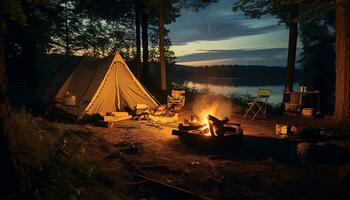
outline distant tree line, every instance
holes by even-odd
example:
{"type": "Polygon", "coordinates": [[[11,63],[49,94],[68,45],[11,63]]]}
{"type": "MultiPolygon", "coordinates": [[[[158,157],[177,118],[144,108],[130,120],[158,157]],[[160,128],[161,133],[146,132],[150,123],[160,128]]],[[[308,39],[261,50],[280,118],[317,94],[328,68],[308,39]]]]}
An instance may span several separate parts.
{"type": "Polygon", "coordinates": [[[174,72],[169,78],[176,82],[183,81],[193,81],[216,84],[221,84],[225,85],[229,84],[240,85],[254,86],[259,85],[283,85],[285,80],[286,68],[284,67],[269,66],[253,65],[219,65],[196,67],[191,67],[179,65],[174,65],[174,72]]]}

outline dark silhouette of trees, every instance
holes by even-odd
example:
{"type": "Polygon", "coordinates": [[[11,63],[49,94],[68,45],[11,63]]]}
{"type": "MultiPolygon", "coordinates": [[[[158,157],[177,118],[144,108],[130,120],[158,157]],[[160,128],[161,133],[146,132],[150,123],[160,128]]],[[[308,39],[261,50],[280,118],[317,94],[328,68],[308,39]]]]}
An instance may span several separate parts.
{"type": "MultiPolygon", "coordinates": [[[[142,78],[143,82],[148,83],[149,73],[149,49],[148,24],[148,17],[149,19],[147,12],[144,7],[144,9],[142,11],[141,17],[142,35],[142,61],[143,65],[142,70],[142,78]]],[[[143,4],[144,6],[144,3],[143,4]]]]}
{"type": "Polygon", "coordinates": [[[142,2],[139,0],[134,0],[135,19],[135,25],[136,49],[136,56],[135,54],[136,66],[137,76],[140,80],[141,76],[141,37],[141,22],[142,2]]]}
{"type": "MultiPolygon", "coordinates": [[[[21,42],[22,51],[24,59],[33,59],[28,57],[32,51],[36,52],[43,44],[48,43],[45,28],[51,23],[46,19],[52,12],[52,3],[45,1],[32,1],[10,0],[5,0],[0,3],[0,156],[2,161],[1,164],[2,167],[0,173],[2,186],[1,189],[1,194],[19,194],[25,183],[24,177],[22,171],[21,164],[16,156],[16,139],[13,135],[14,128],[12,119],[10,102],[8,96],[6,57],[7,54],[6,49],[8,44],[12,44],[8,40],[8,38],[14,29],[28,35],[24,40],[15,42],[21,42]]],[[[26,72],[33,70],[32,61],[27,61],[26,72]]],[[[27,198],[30,198],[30,194],[27,194],[27,198]]]]}
{"type": "MultiPolygon", "coordinates": [[[[11,138],[12,133],[13,135],[12,123],[9,100],[7,94],[7,84],[5,60],[5,40],[6,22],[3,16],[1,16],[0,19],[0,155],[2,159],[1,166],[2,164],[2,169],[0,173],[2,186],[0,193],[9,195],[9,193],[15,192],[19,191],[19,181],[17,176],[16,161],[13,156],[14,150],[11,143],[11,138]]],[[[7,10],[0,10],[1,14],[2,14],[7,10]]]]}
{"type": "Polygon", "coordinates": [[[247,86],[266,85],[281,85],[284,81],[283,76],[286,72],[286,68],[282,67],[271,66],[251,65],[219,65],[196,67],[191,67],[179,65],[174,66],[175,69],[170,78],[175,82],[180,82],[191,81],[207,83],[227,85],[243,85],[247,86]],[[265,77],[269,77],[268,79],[265,77]]]}
{"type": "Polygon", "coordinates": [[[91,0],[86,1],[80,0],[71,0],[71,9],[73,13],[79,17],[76,23],[79,23],[79,29],[74,31],[72,35],[76,38],[75,51],[80,51],[90,56],[97,57],[102,57],[109,55],[117,50],[121,51],[127,60],[131,57],[136,58],[136,55],[131,55],[132,48],[136,47],[135,24],[135,14],[136,14],[135,10],[136,0],[134,1],[123,0],[117,1],[109,0],[105,1],[91,0]]]}

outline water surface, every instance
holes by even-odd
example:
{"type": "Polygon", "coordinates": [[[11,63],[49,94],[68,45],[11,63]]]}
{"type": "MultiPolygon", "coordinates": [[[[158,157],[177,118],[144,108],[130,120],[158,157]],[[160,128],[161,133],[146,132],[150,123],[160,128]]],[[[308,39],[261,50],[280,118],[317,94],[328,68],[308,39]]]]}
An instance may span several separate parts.
{"type": "MultiPolygon", "coordinates": [[[[216,94],[225,96],[236,95],[247,95],[255,96],[258,89],[270,89],[272,90],[272,94],[269,100],[270,101],[268,102],[276,105],[281,103],[282,101],[282,96],[284,88],[284,85],[274,85],[252,86],[244,86],[224,85],[220,85],[208,83],[200,83],[191,81],[187,81],[183,83],[184,86],[197,89],[201,91],[206,90],[209,92],[216,94]]],[[[293,88],[298,88],[299,86],[298,84],[294,84],[293,88]]]]}

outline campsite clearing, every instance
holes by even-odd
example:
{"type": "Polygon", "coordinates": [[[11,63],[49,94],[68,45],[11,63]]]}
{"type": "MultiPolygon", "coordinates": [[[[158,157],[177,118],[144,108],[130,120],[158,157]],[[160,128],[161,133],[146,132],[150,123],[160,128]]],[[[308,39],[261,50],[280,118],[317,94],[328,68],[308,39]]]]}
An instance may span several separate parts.
{"type": "MultiPolygon", "coordinates": [[[[18,137],[26,142],[20,143],[33,146],[31,156],[35,155],[43,165],[30,165],[34,170],[38,166],[40,170],[29,173],[33,178],[33,187],[37,187],[42,197],[53,195],[66,199],[72,197],[87,199],[195,199],[194,197],[203,197],[213,199],[297,199],[301,198],[310,199],[343,199],[344,195],[348,195],[350,171],[350,163],[324,164],[301,161],[296,154],[296,146],[298,142],[286,140],[273,135],[275,121],[297,121],[296,117],[274,117],[270,119],[246,120],[241,121],[245,131],[245,135],[241,143],[224,146],[212,146],[204,145],[194,142],[182,141],[176,136],[171,135],[171,130],[176,128],[176,124],[159,124],[131,120],[121,121],[111,128],[94,127],[89,125],[75,125],[63,123],[48,122],[41,118],[31,117],[25,113],[18,117],[17,122],[24,132],[28,133],[28,138],[18,137]],[[71,146],[81,145],[69,162],[62,166],[54,160],[46,159],[58,145],[63,135],[65,136],[63,149],[68,152],[71,146]],[[45,179],[36,179],[43,172],[48,173],[45,179]],[[47,145],[44,153],[37,145],[47,145]]],[[[350,140],[343,140],[336,143],[346,147],[350,147],[350,140]]],[[[27,155],[22,155],[26,162],[34,162],[35,159],[27,155]]],[[[181,112],[180,118],[187,118],[189,113],[181,112]]],[[[231,115],[230,120],[234,121],[240,118],[231,115]]],[[[316,123],[311,118],[307,123],[316,123]]]]}
{"type": "MultiPolygon", "coordinates": [[[[159,125],[142,123],[135,121],[125,121],[120,123],[113,128],[108,129],[102,128],[94,128],[94,132],[98,137],[103,137],[108,144],[110,157],[120,152],[127,161],[137,168],[135,171],[118,157],[110,163],[124,166],[124,170],[134,175],[131,179],[137,186],[134,191],[138,194],[156,196],[162,194],[161,198],[171,199],[167,192],[148,184],[144,180],[133,177],[141,171],[145,176],[169,185],[180,187],[212,199],[293,199],[303,197],[310,199],[342,198],[348,192],[346,187],[350,183],[345,183],[350,173],[350,166],[348,162],[337,165],[332,165],[303,162],[296,156],[296,148],[297,142],[279,138],[274,135],[274,124],[277,119],[281,122],[298,120],[294,117],[283,117],[279,118],[259,120],[253,122],[247,120],[241,121],[245,128],[245,135],[242,143],[219,148],[192,143],[185,143],[176,136],[170,134],[175,125],[159,125]]],[[[350,148],[350,140],[343,140],[339,144],[350,148]]],[[[304,124],[314,123],[312,119],[304,121],[304,124]]],[[[122,171],[114,171],[122,177],[122,171]]],[[[186,117],[186,113],[180,116],[186,117]]]]}

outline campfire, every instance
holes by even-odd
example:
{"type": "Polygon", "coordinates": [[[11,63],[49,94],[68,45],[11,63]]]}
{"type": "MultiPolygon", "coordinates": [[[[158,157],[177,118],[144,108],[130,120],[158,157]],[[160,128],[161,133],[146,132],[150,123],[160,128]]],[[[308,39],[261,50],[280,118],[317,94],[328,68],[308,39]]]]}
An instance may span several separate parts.
{"type": "Polygon", "coordinates": [[[243,133],[240,123],[231,123],[227,117],[220,119],[211,114],[216,112],[218,105],[217,103],[211,105],[207,108],[202,110],[198,115],[191,115],[190,120],[186,119],[185,118],[184,123],[180,123],[178,126],[178,130],[173,130],[172,133],[173,135],[177,135],[179,136],[187,134],[195,134],[205,136],[220,137],[228,135],[242,135],[243,133]]]}

